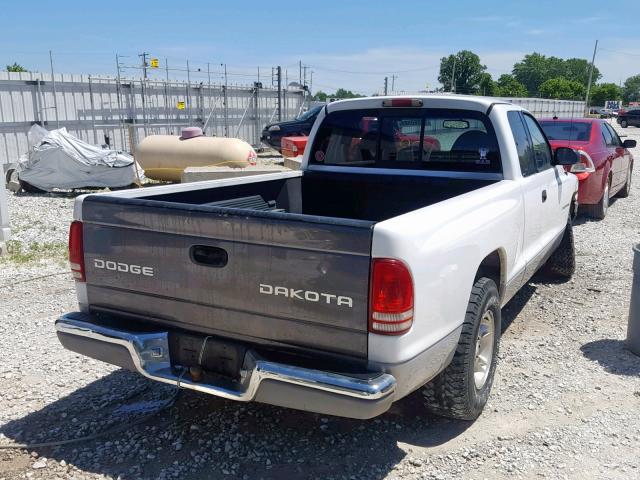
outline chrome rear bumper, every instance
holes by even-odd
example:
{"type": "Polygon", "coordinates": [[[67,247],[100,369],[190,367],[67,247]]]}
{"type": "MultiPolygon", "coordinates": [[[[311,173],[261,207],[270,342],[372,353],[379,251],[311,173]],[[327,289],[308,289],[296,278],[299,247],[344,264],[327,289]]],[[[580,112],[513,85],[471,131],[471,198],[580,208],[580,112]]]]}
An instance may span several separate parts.
{"type": "Polygon", "coordinates": [[[75,312],[60,317],[55,324],[59,339],[66,348],[94,358],[134,370],[152,380],[228,399],[245,402],[254,401],[328,414],[356,418],[369,418],[381,414],[390,407],[396,387],[396,380],[392,375],[384,373],[366,379],[263,360],[250,349],[246,354],[239,381],[222,379],[207,383],[193,381],[188,373],[181,373],[179,368],[172,366],[169,355],[168,332],[140,333],[105,327],[92,323],[90,314],[75,312]]]}

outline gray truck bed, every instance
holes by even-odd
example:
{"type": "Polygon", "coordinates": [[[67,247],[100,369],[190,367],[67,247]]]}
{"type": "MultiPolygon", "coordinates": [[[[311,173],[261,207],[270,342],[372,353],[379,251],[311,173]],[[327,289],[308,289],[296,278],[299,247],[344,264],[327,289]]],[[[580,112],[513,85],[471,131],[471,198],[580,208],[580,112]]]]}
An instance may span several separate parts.
{"type": "Polygon", "coordinates": [[[368,294],[372,235],[375,222],[485,185],[491,182],[408,177],[404,185],[397,176],[392,183],[387,179],[359,175],[355,178],[334,175],[330,178],[304,176],[204,189],[195,184],[192,189],[175,193],[154,194],[142,191],[140,198],[94,195],[85,198],[82,210],[88,301],[92,312],[120,315],[207,335],[214,335],[253,343],[274,344],[363,359],[367,356],[368,294]],[[132,265],[146,268],[153,275],[141,274],[132,265]]]}

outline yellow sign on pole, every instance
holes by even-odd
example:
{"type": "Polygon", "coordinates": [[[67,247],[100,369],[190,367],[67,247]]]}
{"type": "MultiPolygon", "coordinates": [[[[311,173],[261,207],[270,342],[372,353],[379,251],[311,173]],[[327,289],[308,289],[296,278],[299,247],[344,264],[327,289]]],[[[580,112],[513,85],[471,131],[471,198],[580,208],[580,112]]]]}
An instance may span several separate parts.
{"type": "Polygon", "coordinates": [[[151,58],[150,63],[151,68],[159,68],[159,59],[157,58],[151,58]]]}
{"type": "Polygon", "coordinates": [[[177,104],[177,109],[180,110],[184,110],[185,108],[185,102],[183,101],[178,101],[177,104]]]}

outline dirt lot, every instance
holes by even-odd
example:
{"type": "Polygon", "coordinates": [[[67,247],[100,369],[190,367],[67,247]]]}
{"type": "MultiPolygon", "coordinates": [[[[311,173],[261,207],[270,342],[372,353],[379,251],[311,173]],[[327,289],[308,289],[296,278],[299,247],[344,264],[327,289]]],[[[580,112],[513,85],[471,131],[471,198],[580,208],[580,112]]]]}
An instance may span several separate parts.
{"type": "MultiPolygon", "coordinates": [[[[64,262],[64,244],[72,210],[72,195],[9,196],[15,239],[9,259],[0,260],[0,445],[74,438],[114,427],[121,430],[101,438],[63,446],[0,451],[0,479],[37,478],[190,478],[448,479],[453,478],[485,479],[522,478],[630,479],[640,477],[640,359],[624,349],[631,280],[632,243],[640,241],[640,168],[636,168],[632,196],[614,202],[605,221],[597,222],[580,219],[575,229],[578,267],[573,281],[564,284],[528,283],[506,308],[501,358],[491,400],[483,415],[474,423],[450,421],[431,416],[424,410],[419,392],[396,404],[388,413],[372,421],[347,420],[255,404],[244,405],[183,391],[173,406],[141,422],[135,420],[173,396],[173,389],[149,382],[133,374],[63,351],[52,328],[57,315],[75,308],[73,284],[64,262]]],[[[640,129],[630,128],[623,132],[640,142],[640,129]]],[[[640,161],[640,147],[633,152],[640,161]]]]}

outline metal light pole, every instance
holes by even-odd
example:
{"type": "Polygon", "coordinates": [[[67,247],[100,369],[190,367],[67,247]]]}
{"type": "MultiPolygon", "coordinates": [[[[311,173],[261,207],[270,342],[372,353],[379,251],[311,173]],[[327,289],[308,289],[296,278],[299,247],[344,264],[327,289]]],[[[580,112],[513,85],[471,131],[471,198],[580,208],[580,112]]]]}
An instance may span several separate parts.
{"type": "Polygon", "coordinates": [[[595,58],[598,44],[598,40],[596,40],[591,64],[590,69],[588,83],[585,100],[585,110],[584,114],[588,116],[589,110],[589,99],[593,73],[594,67],[595,58]]]}
{"type": "Polygon", "coordinates": [[[454,55],[453,66],[452,73],[451,88],[451,92],[454,93],[455,93],[456,89],[455,80],[455,75],[456,65],[457,55],[454,55]]]}

